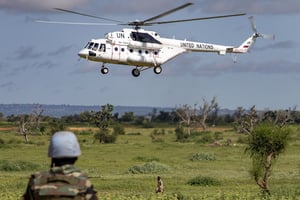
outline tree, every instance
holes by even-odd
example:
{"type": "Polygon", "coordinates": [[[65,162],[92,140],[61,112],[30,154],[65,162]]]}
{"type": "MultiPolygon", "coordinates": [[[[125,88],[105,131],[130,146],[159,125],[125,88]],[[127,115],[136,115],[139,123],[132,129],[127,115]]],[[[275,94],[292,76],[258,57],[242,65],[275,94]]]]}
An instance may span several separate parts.
{"type": "Polygon", "coordinates": [[[116,137],[116,135],[111,135],[109,130],[108,127],[111,124],[112,120],[112,112],[114,108],[113,105],[109,104],[108,104],[101,106],[101,111],[95,112],[94,115],[94,119],[95,125],[99,128],[99,132],[95,134],[95,139],[98,139],[100,143],[112,143],[115,141],[116,137]]]}
{"type": "Polygon", "coordinates": [[[247,111],[241,107],[238,107],[237,110],[234,115],[235,117],[234,128],[238,133],[242,133],[251,134],[251,133],[256,125],[263,122],[269,122],[280,127],[284,127],[286,125],[290,122],[294,121],[293,113],[295,113],[295,107],[294,109],[278,110],[272,111],[268,110],[259,112],[255,110],[257,109],[253,106],[247,111]]]}
{"type": "Polygon", "coordinates": [[[246,148],[246,152],[250,153],[250,157],[252,158],[252,164],[253,162],[251,173],[257,185],[262,189],[264,193],[270,195],[269,183],[269,179],[274,162],[278,157],[285,149],[287,145],[288,136],[290,133],[290,129],[273,124],[269,122],[261,123],[254,128],[249,136],[249,140],[246,148]]]}
{"type": "Polygon", "coordinates": [[[34,108],[31,114],[27,115],[25,114],[19,115],[18,126],[19,126],[18,130],[21,136],[22,135],[23,135],[26,143],[28,143],[29,139],[28,140],[28,135],[35,130],[36,131],[39,127],[42,114],[43,110],[39,104],[37,104],[34,108]]]}
{"type": "Polygon", "coordinates": [[[191,132],[190,128],[191,130],[192,125],[194,125],[196,121],[196,116],[197,116],[196,112],[196,108],[197,104],[193,104],[195,105],[193,107],[189,105],[185,104],[176,109],[176,113],[179,118],[179,125],[187,127],[187,135],[190,135],[191,132]]]}
{"type": "Polygon", "coordinates": [[[125,112],[121,118],[120,119],[121,121],[126,122],[133,122],[135,118],[134,113],[135,112],[125,112]]]}
{"type": "Polygon", "coordinates": [[[288,122],[293,121],[292,109],[273,111],[268,110],[263,112],[257,112],[253,105],[247,113],[242,107],[238,107],[238,108],[235,114],[235,121],[234,126],[237,132],[242,133],[246,133],[248,136],[248,142],[245,151],[250,153],[250,157],[252,158],[252,164],[253,162],[251,173],[255,180],[258,186],[262,189],[265,194],[270,194],[269,183],[269,179],[274,161],[278,158],[279,154],[285,150],[288,138],[291,131],[286,126],[288,122]]]}
{"type": "Polygon", "coordinates": [[[36,104],[33,110],[31,116],[32,114],[32,118],[33,128],[38,128],[40,125],[41,120],[43,111],[45,111],[41,108],[43,107],[39,104],[36,104]]]}
{"type": "Polygon", "coordinates": [[[209,114],[213,114],[215,118],[217,117],[217,113],[219,108],[218,109],[218,104],[216,100],[216,97],[213,97],[211,101],[209,103],[204,97],[203,99],[203,103],[200,107],[201,116],[200,119],[200,124],[204,131],[207,127],[206,125],[206,121],[209,115],[209,114]]]}
{"type": "Polygon", "coordinates": [[[96,126],[100,129],[107,129],[110,123],[111,123],[112,117],[112,112],[114,108],[113,105],[109,104],[106,104],[101,106],[101,111],[95,112],[94,115],[94,122],[96,126]]]}
{"type": "Polygon", "coordinates": [[[284,110],[268,111],[264,112],[263,116],[263,120],[265,121],[269,121],[280,126],[281,127],[285,126],[288,123],[292,121],[294,121],[294,115],[296,108],[295,106],[293,109],[289,108],[289,109],[284,110]]]}
{"type": "Polygon", "coordinates": [[[159,113],[156,118],[157,121],[162,122],[172,122],[173,120],[173,118],[172,113],[165,111],[159,111],[159,113]]]}
{"type": "Polygon", "coordinates": [[[234,129],[239,133],[243,133],[250,134],[252,131],[255,125],[260,121],[259,116],[256,110],[255,106],[252,106],[248,112],[242,107],[238,107],[234,115],[235,116],[234,129]]]}
{"type": "Polygon", "coordinates": [[[28,135],[30,132],[31,126],[32,128],[32,123],[31,116],[23,114],[24,115],[19,115],[18,126],[18,131],[20,135],[24,136],[25,142],[28,143],[29,139],[28,140],[28,135]]]}

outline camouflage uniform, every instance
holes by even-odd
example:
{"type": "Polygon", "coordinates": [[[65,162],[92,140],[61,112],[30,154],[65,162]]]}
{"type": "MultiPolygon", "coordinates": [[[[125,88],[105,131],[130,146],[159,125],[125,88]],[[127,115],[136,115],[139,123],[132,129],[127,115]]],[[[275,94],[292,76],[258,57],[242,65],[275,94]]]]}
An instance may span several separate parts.
{"type": "Polygon", "coordinates": [[[29,181],[26,192],[21,199],[25,200],[56,200],[54,199],[67,200],[73,199],[80,200],[98,200],[98,199],[91,183],[88,179],[86,175],[82,173],[72,165],[64,165],[60,167],[54,167],[50,169],[50,171],[43,172],[39,172],[32,175],[29,181]]]}

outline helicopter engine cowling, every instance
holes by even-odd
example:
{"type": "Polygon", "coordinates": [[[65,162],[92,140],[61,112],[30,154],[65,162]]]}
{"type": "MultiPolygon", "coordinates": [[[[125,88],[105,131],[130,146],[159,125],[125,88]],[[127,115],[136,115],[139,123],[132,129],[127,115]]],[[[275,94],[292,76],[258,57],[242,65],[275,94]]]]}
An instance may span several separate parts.
{"type": "Polygon", "coordinates": [[[162,45],[160,44],[152,43],[148,43],[136,41],[131,41],[128,43],[128,47],[130,48],[134,48],[145,49],[158,50],[162,48],[162,45]]]}

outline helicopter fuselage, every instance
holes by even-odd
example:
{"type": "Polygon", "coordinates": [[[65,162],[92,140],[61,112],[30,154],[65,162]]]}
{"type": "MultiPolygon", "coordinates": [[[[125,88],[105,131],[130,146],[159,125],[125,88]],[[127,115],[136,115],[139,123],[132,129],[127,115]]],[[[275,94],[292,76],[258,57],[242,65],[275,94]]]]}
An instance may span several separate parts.
{"type": "Polygon", "coordinates": [[[242,45],[240,47],[226,46],[213,44],[166,38],[161,38],[156,32],[150,31],[130,29],[124,29],[120,32],[112,32],[105,35],[105,38],[101,39],[93,39],[87,43],[87,45],[77,54],[82,58],[97,62],[103,62],[103,68],[105,63],[128,65],[139,67],[154,67],[155,73],[159,74],[161,70],[161,65],[183,53],[190,52],[213,52],[223,56],[227,53],[243,53],[247,52],[248,48],[253,44],[252,37],[245,41],[248,46],[242,45]]]}

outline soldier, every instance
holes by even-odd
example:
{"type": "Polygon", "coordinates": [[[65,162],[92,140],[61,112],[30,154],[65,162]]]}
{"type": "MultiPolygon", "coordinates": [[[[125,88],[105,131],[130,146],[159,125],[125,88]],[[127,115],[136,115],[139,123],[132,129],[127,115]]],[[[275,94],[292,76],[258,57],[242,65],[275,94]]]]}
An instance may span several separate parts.
{"type": "Polygon", "coordinates": [[[163,181],[162,180],[160,176],[158,176],[157,179],[157,186],[156,193],[163,193],[164,191],[163,181]]]}
{"type": "Polygon", "coordinates": [[[31,175],[26,191],[22,198],[24,200],[40,200],[45,199],[49,200],[62,199],[95,200],[99,200],[98,199],[91,183],[88,179],[87,176],[78,169],[74,167],[74,164],[81,153],[79,144],[76,137],[73,132],[65,131],[61,131],[56,133],[52,136],[48,152],[48,156],[51,157],[51,167],[49,171],[34,173],[36,174],[31,175]]]}

